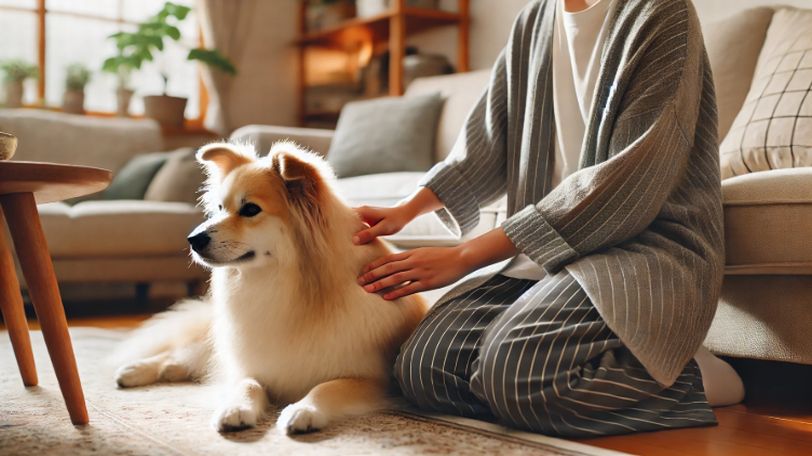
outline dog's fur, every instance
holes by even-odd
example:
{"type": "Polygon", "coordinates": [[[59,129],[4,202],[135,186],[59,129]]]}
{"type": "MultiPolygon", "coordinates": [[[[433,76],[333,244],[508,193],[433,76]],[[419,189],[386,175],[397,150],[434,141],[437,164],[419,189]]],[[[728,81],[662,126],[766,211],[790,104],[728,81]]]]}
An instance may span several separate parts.
{"type": "Polygon", "coordinates": [[[181,303],[172,310],[153,318],[132,337],[120,355],[125,364],[115,374],[121,388],[161,382],[208,378],[225,385],[225,401],[215,413],[212,424],[221,432],[254,426],[265,411],[269,399],[286,405],[276,426],[287,433],[314,431],[345,415],[366,413],[386,405],[394,356],[425,313],[425,303],[416,295],[391,302],[365,291],[355,281],[363,266],[390,251],[380,240],[364,246],[352,245],[352,235],[364,226],[358,215],[332,191],[332,173],[320,157],[287,143],[277,143],[266,157],[258,158],[250,145],[219,143],[202,147],[197,156],[209,175],[203,200],[209,218],[191,234],[207,233],[211,240],[207,246],[192,253],[196,261],[212,268],[209,299],[181,303]],[[262,210],[253,217],[239,214],[249,202],[262,210]]]}

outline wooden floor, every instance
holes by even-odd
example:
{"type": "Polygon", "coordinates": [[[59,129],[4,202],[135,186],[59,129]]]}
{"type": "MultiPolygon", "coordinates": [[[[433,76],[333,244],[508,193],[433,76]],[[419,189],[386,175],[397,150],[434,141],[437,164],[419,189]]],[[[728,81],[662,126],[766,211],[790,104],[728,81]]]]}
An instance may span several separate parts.
{"type": "MultiPolygon", "coordinates": [[[[666,455],[671,456],[698,455],[764,456],[769,455],[807,456],[812,455],[812,366],[795,366],[775,363],[775,368],[769,363],[743,362],[734,365],[748,384],[748,395],[752,391],[758,393],[760,399],[748,400],[747,404],[715,409],[719,422],[718,426],[658,432],[584,440],[588,444],[640,455],[666,455]],[[785,382],[788,377],[793,380],[785,382]]],[[[135,327],[150,314],[131,314],[112,316],[72,316],[69,321],[70,326],[87,326],[109,328],[135,327]]],[[[36,321],[30,321],[31,328],[37,328],[36,321]]]]}

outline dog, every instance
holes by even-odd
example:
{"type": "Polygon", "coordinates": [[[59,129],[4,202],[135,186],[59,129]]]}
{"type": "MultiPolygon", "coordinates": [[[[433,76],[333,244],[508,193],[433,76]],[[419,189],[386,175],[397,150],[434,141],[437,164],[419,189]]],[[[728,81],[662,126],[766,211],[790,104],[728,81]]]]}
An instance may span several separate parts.
{"type": "Polygon", "coordinates": [[[365,226],[359,217],[333,190],[333,173],[322,158],[287,141],[275,144],[267,156],[258,157],[252,145],[215,142],[200,149],[196,156],[208,175],[201,200],[208,218],[187,237],[194,260],[212,270],[208,298],[183,302],[157,316],[137,330],[119,353],[124,363],[115,374],[118,385],[124,388],[163,382],[198,380],[213,381],[225,387],[223,404],[214,412],[213,427],[222,432],[254,427],[271,403],[286,404],[277,421],[277,427],[287,434],[316,431],[345,416],[367,413],[388,406],[391,395],[391,373],[397,352],[427,311],[423,300],[415,295],[391,301],[366,291],[355,281],[363,266],[391,251],[381,240],[360,247],[351,242],[353,234],[365,226]]]}

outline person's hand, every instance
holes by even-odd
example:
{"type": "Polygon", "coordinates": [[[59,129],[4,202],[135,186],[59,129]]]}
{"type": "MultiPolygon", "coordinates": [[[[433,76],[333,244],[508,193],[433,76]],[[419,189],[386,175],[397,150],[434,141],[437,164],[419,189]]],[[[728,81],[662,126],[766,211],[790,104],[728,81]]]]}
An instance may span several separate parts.
{"type": "Polygon", "coordinates": [[[369,243],[378,237],[397,233],[416,216],[414,212],[406,205],[391,207],[379,207],[363,206],[355,208],[356,212],[369,227],[357,232],[353,237],[353,243],[359,245],[369,243]]]}
{"type": "Polygon", "coordinates": [[[358,279],[358,283],[363,286],[366,291],[373,293],[382,293],[383,299],[392,300],[418,292],[442,287],[458,280],[476,268],[464,258],[463,248],[459,247],[432,247],[420,248],[400,253],[387,255],[376,260],[365,267],[358,279]]]}

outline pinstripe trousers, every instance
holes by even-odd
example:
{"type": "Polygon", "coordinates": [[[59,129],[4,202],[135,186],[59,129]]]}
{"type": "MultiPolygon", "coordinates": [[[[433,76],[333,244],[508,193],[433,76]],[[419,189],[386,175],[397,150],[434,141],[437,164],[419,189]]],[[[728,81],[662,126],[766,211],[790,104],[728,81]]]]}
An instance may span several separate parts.
{"type": "Polygon", "coordinates": [[[705,396],[698,366],[692,359],[669,388],[656,382],[604,322],[581,287],[567,271],[562,271],[536,282],[496,275],[481,286],[435,306],[402,348],[395,365],[395,375],[405,397],[425,409],[502,422],[510,426],[556,436],[585,437],[714,424],[716,420],[705,396]]]}

